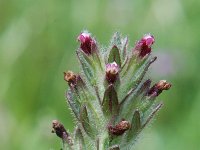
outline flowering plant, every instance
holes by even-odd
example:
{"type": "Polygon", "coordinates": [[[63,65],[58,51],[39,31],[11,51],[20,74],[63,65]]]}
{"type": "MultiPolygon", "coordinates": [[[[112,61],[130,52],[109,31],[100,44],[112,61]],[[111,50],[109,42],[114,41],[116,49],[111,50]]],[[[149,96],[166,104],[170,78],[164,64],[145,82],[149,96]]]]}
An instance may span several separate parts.
{"type": "Polygon", "coordinates": [[[123,38],[119,33],[115,33],[111,40],[110,45],[106,50],[102,50],[94,38],[86,30],[78,36],[78,41],[80,42],[80,46],[76,53],[82,69],[82,74],[76,74],[70,71],[64,73],[64,78],[67,82],[69,86],[69,89],[66,93],[67,101],[76,121],[76,127],[73,134],[68,133],[62,124],[55,119],[52,124],[53,130],[63,141],[63,149],[78,150],[108,150],[119,150],[131,149],[136,140],[141,132],[151,120],[162,106],[162,103],[155,99],[163,92],[161,91],[170,89],[171,84],[164,80],[158,82],[151,86],[151,79],[146,79],[145,75],[149,67],[156,59],[156,57],[151,56],[152,46],[154,44],[155,40],[153,36],[149,34],[143,36],[140,40],[136,42],[135,47],[128,51],[128,37],[123,38]]]}

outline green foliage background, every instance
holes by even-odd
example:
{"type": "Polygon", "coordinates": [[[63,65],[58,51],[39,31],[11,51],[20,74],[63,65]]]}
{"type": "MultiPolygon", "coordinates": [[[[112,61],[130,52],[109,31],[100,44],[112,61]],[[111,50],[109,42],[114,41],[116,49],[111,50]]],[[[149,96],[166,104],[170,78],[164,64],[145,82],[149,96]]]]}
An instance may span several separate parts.
{"type": "Polygon", "coordinates": [[[75,50],[78,46],[76,39],[81,30],[87,29],[95,35],[98,41],[105,46],[109,44],[109,39],[115,31],[119,31],[125,35],[129,36],[130,47],[145,33],[151,33],[155,36],[156,42],[154,46],[154,54],[159,56],[158,60],[154,65],[148,76],[153,76],[153,80],[166,79],[172,82],[173,86],[171,90],[162,94],[160,98],[165,104],[153,124],[144,133],[136,146],[136,150],[189,150],[198,150],[200,147],[200,121],[199,117],[200,109],[200,84],[199,68],[200,44],[199,40],[200,34],[200,21],[199,17],[200,11],[200,1],[194,0],[87,0],[0,0],[0,149],[5,150],[32,150],[59,149],[61,145],[60,141],[56,136],[51,134],[51,120],[56,119],[60,119],[71,132],[73,129],[73,122],[69,111],[66,105],[64,94],[67,86],[63,79],[63,71],[68,70],[79,71],[77,60],[75,54],[75,50]]]}

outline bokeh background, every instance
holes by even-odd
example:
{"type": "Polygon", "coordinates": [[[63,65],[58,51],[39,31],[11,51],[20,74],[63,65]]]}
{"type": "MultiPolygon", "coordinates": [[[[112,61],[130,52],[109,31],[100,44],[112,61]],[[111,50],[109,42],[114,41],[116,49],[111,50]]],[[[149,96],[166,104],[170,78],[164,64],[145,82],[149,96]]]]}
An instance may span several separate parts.
{"type": "Polygon", "coordinates": [[[76,39],[78,34],[84,29],[87,29],[95,35],[99,42],[105,46],[109,44],[109,40],[115,31],[120,31],[124,35],[128,35],[130,43],[130,47],[134,45],[135,41],[141,37],[146,33],[151,33],[155,36],[156,40],[154,47],[154,54],[159,57],[157,62],[153,65],[152,70],[149,74],[154,80],[165,79],[169,80],[173,85],[172,89],[162,94],[159,98],[165,102],[164,107],[157,116],[152,125],[145,130],[135,148],[135,150],[200,150],[200,117],[200,74],[199,76],[200,56],[200,0],[0,0],[0,149],[5,150],[56,150],[60,148],[61,142],[55,135],[51,134],[51,121],[54,119],[60,119],[71,132],[73,129],[73,122],[69,111],[66,104],[64,94],[67,86],[63,79],[63,71],[68,70],[79,71],[77,60],[75,56],[75,51],[78,46],[76,39]]]}

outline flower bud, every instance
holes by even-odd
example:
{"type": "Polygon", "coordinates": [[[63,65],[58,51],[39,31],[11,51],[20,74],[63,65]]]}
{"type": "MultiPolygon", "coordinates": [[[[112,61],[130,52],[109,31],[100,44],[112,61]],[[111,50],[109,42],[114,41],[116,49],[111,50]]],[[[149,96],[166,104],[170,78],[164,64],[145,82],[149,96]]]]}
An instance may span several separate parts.
{"type": "Polygon", "coordinates": [[[156,87],[161,90],[166,90],[170,89],[171,85],[169,82],[168,84],[166,80],[162,80],[160,81],[156,84],[156,87]]]}
{"type": "Polygon", "coordinates": [[[155,41],[153,36],[149,34],[148,34],[144,36],[141,40],[137,42],[135,48],[133,49],[133,53],[137,56],[141,57],[139,58],[144,58],[145,56],[150,54],[151,52],[151,47],[155,41]]]}
{"type": "Polygon", "coordinates": [[[70,86],[73,85],[77,84],[76,83],[76,78],[77,78],[75,74],[71,71],[67,71],[69,72],[64,72],[64,80],[67,81],[70,86]]]}
{"type": "Polygon", "coordinates": [[[119,75],[119,67],[116,62],[112,62],[114,63],[110,63],[106,65],[106,80],[110,83],[114,83],[117,79],[119,75]]]}
{"type": "Polygon", "coordinates": [[[114,134],[112,135],[117,135],[118,136],[123,134],[126,130],[130,129],[131,126],[129,122],[125,120],[120,121],[117,125],[114,126],[114,127],[111,125],[108,126],[109,133],[114,134]]]}
{"type": "Polygon", "coordinates": [[[78,37],[79,38],[77,38],[81,45],[80,46],[81,50],[88,55],[89,55],[96,51],[97,47],[96,42],[90,35],[90,33],[85,32],[81,33],[78,37]]]}
{"type": "Polygon", "coordinates": [[[64,72],[64,80],[68,82],[68,83],[71,88],[75,88],[80,89],[81,88],[85,88],[85,84],[80,76],[80,75],[75,74],[71,71],[67,71],[69,72],[64,72]]]}
{"type": "Polygon", "coordinates": [[[52,122],[52,126],[53,130],[52,128],[52,133],[56,133],[57,136],[64,140],[66,137],[67,135],[68,137],[68,134],[66,130],[62,124],[57,120],[53,120],[52,122]]]}
{"type": "Polygon", "coordinates": [[[162,80],[157,83],[151,88],[150,89],[148,93],[148,95],[157,96],[162,93],[163,90],[169,90],[170,89],[172,85],[169,83],[168,84],[166,80],[162,80]]]}
{"type": "Polygon", "coordinates": [[[63,142],[67,142],[71,147],[73,144],[73,142],[71,137],[67,131],[66,130],[64,126],[57,120],[53,120],[52,122],[52,126],[53,130],[52,128],[52,133],[57,133],[55,134],[63,140],[63,142]]]}

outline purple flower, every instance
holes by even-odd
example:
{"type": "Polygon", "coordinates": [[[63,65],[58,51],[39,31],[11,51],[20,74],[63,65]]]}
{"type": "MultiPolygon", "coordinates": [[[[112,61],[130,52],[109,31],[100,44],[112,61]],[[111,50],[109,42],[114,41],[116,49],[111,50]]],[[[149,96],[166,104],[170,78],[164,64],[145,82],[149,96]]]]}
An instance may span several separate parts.
{"type": "Polygon", "coordinates": [[[145,56],[150,54],[151,52],[151,47],[155,41],[154,37],[152,35],[148,34],[146,34],[140,41],[136,42],[136,45],[134,49],[133,48],[133,53],[137,56],[141,57],[139,58],[144,58],[145,56]]]}
{"type": "Polygon", "coordinates": [[[110,63],[106,65],[106,79],[109,83],[113,83],[117,80],[119,73],[119,67],[116,62],[112,62],[114,63],[110,63]]]}
{"type": "Polygon", "coordinates": [[[81,43],[80,47],[83,52],[89,55],[96,51],[97,46],[96,45],[96,41],[91,37],[90,33],[84,32],[80,34],[77,39],[79,39],[77,40],[81,43]]]}

